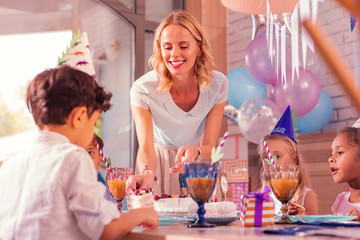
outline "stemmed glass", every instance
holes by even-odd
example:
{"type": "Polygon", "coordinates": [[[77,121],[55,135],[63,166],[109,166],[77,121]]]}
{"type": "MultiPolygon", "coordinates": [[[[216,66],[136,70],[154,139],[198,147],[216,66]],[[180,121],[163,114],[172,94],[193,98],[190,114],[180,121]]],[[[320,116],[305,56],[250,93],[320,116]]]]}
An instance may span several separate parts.
{"type": "Polygon", "coordinates": [[[116,201],[116,204],[120,213],[122,210],[122,201],[125,197],[126,189],[126,180],[127,180],[129,176],[133,174],[133,169],[131,168],[108,168],[106,171],[106,180],[108,189],[112,196],[116,201]]]}
{"type": "Polygon", "coordinates": [[[297,189],[299,181],[299,171],[298,166],[294,165],[280,165],[278,166],[269,166],[268,173],[271,188],[273,192],[276,197],[282,204],[281,210],[282,214],[281,219],[274,223],[281,224],[290,224],[292,223],[288,215],[288,203],[291,199],[295,193],[297,189]]]}
{"type": "Polygon", "coordinates": [[[188,194],[188,190],[186,184],[185,177],[183,173],[180,173],[179,176],[179,180],[180,190],[182,194],[183,195],[187,196],[188,194]]]}
{"type": "Polygon", "coordinates": [[[207,223],[204,217],[205,211],[204,204],[209,200],[213,193],[217,177],[216,164],[213,165],[209,162],[194,162],[190,163],[185,163],[185,179],[190,195],[194,201],[198,203],[198,217],[194,224],[189,224],[188,227],[213,227],[216,225],[207,223]]]}

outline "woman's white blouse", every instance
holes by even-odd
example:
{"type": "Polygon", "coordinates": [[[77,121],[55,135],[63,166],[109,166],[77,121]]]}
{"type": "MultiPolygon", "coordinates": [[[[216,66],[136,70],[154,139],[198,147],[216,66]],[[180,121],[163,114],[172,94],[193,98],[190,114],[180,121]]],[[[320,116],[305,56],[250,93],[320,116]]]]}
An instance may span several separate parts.
{"type": "Polygon", "coordinates": [[[160,79],[154,70],[149,72],[134,82],[130,92],[131,104],[137,106],[144,108],[150,111],[152,116],[153,121],[154,141],[163,145],[172,146],[193,145],[197,143],[203,134],[207,115],[211,110],[215,104],[221,103],[227,100],[228,86],[228,81],[225,75],[217,71],[213,71],[213,80],[208,88],[200,89],[200,94],[197,103],[189,112],[185,112],[176,105],[171,96],[169,91],[161,91],[157,90],[160,82],[160,79]]]}

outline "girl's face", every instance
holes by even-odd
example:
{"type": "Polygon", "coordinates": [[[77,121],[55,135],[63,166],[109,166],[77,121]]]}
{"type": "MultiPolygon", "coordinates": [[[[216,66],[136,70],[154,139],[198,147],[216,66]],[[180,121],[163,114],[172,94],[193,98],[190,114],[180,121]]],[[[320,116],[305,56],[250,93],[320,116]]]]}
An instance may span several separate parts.
{"type": "MultiPolygon", "coordinates": [[[[288,148],[282,141],[278,140],[268,140],[266,142],[270,151],[270,152],[273,157],[276,156],[276,165],[297,165],[297,159],[295,154],[290,153],[288,148]]],[[[265,147],[263,147],[262,159],[263,159],[266,173],[268,171],[268,167],[269,165],[264,159],[269,157],[265,147]]]]}
{"type": "Polygon", "coordinates": [[[179,25],[175,24],[170,24],[163,29],[160,39],[161,51],[162,57],[165,63],[167,68],[171,74],[176,76],[190,74],[194,74],[194,68],[195,62],[197,57],[201,55],[201,50],[196,40],[187,29],[179,25]]]}
{"type": "Polygon", "coordinates": [[[332,174],[334,182],[339,183],[348,182],[350,186],[352,182],[358,186],[360,182],[360,160],[357,153],[357,149],[355,145],[350,145],[348,141],[345,133],[341,133],[333,140],[332,147],[332,156],[328,160],[330,166],[330,170],[332,174]]]}
{"type": "Polygon", "coordinates": [[[98,150],[94,145],[94,144],[91,143],[86,149],[87,153],[88,152],[92,159],[96,168],[99,168],[97,167],[101,166],[101,161],[100,154],[98,150]]]}

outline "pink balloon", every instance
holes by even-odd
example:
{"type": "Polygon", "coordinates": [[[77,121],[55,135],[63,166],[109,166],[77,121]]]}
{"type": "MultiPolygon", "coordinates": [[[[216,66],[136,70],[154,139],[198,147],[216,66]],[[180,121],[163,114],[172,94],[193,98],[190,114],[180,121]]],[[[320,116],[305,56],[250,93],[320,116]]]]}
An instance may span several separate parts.
{"type": "MultiPolygon", "coordinates": [[[[281,63],[280,65],[281,52],[279,52],[279,74],[277,76],[276,65],[276,55],[277,57],[276,51],[275,38],[273,44],[273,49],[271,55],[273,60],[272,64],[269,54],[269,49],[267,46],[267,40],[265,35],[260,35],[250,42],[250,43],[247,47],[245,55],[245,62],[249,72],[257,80],[269,84],[276,84],[279,75],[280,80],[281,72],[281,63]]],[[[288,49],[286,52],[286,68],[290,68],[290,52],[288,49]]]]}
{"type": "Polygon", "coordinates": [[[282,85],[279,83],[273,87],[273,94],[272,96],[275,102],[278,106],[281,111],[284,112],[287,106],[290,105],[292,110],[294,110],[298,113],[294,114],[299,117],[306,114],[312,110],[315,106],[319,100],[320,94],[321,89],[317,78],[310,70],[299,68],[299,79],[295,73],[294,82],[292,85],[292,76],[290,68],[287,73],[286,83],[282,85]]]}

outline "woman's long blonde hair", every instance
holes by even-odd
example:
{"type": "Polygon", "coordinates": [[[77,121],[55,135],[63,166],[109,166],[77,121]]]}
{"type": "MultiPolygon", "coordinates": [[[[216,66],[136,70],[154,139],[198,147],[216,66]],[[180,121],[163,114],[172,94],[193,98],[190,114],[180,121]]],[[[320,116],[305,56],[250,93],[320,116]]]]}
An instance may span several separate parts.
{"type": "Polygon", "coordinates": [[[212,57],[210,54],[210,48],[207,40],[200,25],[196,19],[188,13],[180,10],[174,11],[162,21],[156,30],[155,35],[153,46],[153,53],[149,60],[149,65],[157,72],[160,77],[161,81],[159,86],[159,90],[169,90],[172,85],[172,79],[171,75],[166,66],[163,60],[161,52],[161,45],[160,40],[163,29],[167,26],[171,24],[176,24],[181,26],[187,29],[192,35],[195,39],[199,45],[201,52],[201,56],[197,57],[194,68],[195,68],[195,76],[199,86],[207,87],[212,81],[213,77],[212,71],[215,65],[212,57]]]}
{"type": "Polygon", "coordinates": [[[299,170],[299,185],[296,193],[293,198],[295,201],[299,202],[303,199],[303,195],[305,187],[310,187],[309,178],[304,167],[303,159],[299,151],[297,144],[291,139],[285,136],[279,135],[266,135],[263,139],[258,146],[258,153],[260,157],[259,161],[260,167],[261,165],[260,174],[261,186],[261,190],[263,190],[265,186],[270,186],[270,185],[264,165],[265,161],[261,157],[263,153],[263,141],[281,141],[286,147],[288,151],[291,156],[295,155],[297,158],[297,163],[299,170]]]}

